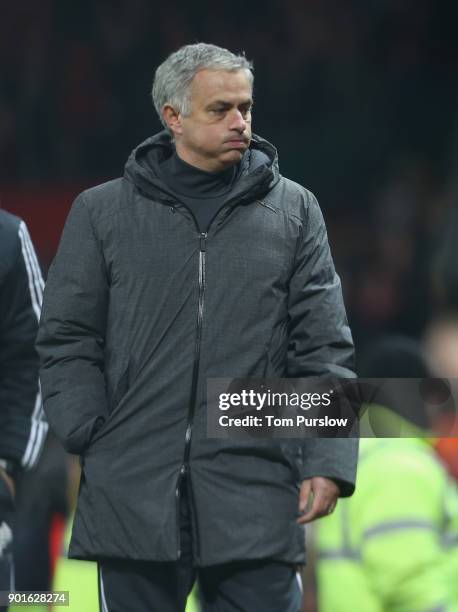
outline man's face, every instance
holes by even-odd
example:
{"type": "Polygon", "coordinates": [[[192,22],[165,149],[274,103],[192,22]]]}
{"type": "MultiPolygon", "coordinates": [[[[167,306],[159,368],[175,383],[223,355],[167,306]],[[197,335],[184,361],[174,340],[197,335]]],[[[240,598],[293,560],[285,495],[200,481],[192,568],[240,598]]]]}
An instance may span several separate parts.
{"type": "Polygon", "coordinates": [[[210,70],[204,69],[196,74],[190,86],[191,114],[186,117],[177,114],[175,129],[172,128],[175,134],[177,154],[186,162],[207,171],[214,172],[220,171],[239,162],[251,141],[251,124],[252,88],[245,69],[234,72],[222,70],[210,70]]]}

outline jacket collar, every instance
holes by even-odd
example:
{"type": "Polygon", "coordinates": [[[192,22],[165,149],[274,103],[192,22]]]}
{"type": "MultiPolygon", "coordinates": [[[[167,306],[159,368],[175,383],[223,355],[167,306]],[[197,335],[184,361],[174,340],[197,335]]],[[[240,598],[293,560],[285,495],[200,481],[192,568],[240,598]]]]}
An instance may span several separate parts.
{"type": "MultiPolygon", "coordinates": [[[[169,202],[175,198],[162,178],[160,165],[163,160],[172,154],[174,147],[170,134],[165,130],[147,139],[134,149],[130,155],[125,166],[124,177],[141,191],[153,199],[169,202]]],[[[234,205],[261,198],[273,188],[280,178],[278,166],[278,155],[274,146],[259,136],[253,134],[251,143],[242,160],[241,175],[233,190],[228,196],[227,204],[234,205]]]]}

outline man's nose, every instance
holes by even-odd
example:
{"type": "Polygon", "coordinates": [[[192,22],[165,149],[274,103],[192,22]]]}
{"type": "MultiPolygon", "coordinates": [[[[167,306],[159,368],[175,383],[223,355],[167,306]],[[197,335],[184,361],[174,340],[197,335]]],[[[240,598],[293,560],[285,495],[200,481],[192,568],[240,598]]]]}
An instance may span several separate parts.
{"type": "Polygon", "coordinates": [[[231,116],[230,129],[236,130],[242,134],[246,127],[246,122],[241,112],[237,109],[232,117],[231,116]]]}

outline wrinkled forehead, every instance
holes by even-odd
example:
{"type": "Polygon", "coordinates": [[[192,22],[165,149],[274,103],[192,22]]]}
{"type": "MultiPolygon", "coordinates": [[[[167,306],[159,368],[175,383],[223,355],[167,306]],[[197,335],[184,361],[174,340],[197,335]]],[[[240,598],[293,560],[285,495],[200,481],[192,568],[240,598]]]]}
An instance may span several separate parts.
{"type": "Polygon", "coordinates": [[[245,69],[232,71],[217,69],[204,69],[197,72],[191,83],[190,90],[191,101],[208,104],[214,101],[221,101],[233,103],[240,103],[243,101],[250,101],[252,98],[252,84],[249,71],[245,69]]]}

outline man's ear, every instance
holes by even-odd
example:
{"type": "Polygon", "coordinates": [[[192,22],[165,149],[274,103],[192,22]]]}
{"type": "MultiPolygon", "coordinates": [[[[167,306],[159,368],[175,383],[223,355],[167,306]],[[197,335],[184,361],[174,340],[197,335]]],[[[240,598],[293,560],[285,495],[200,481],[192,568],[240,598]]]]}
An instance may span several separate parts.
{"type": "Polygon", "coordinates": [[[172,133],[176,136],[180,136],[182,133],[181,114],[176,111],[170,104],[165,104],[162,110],[162,115],[164,119],[172,133]]]}

